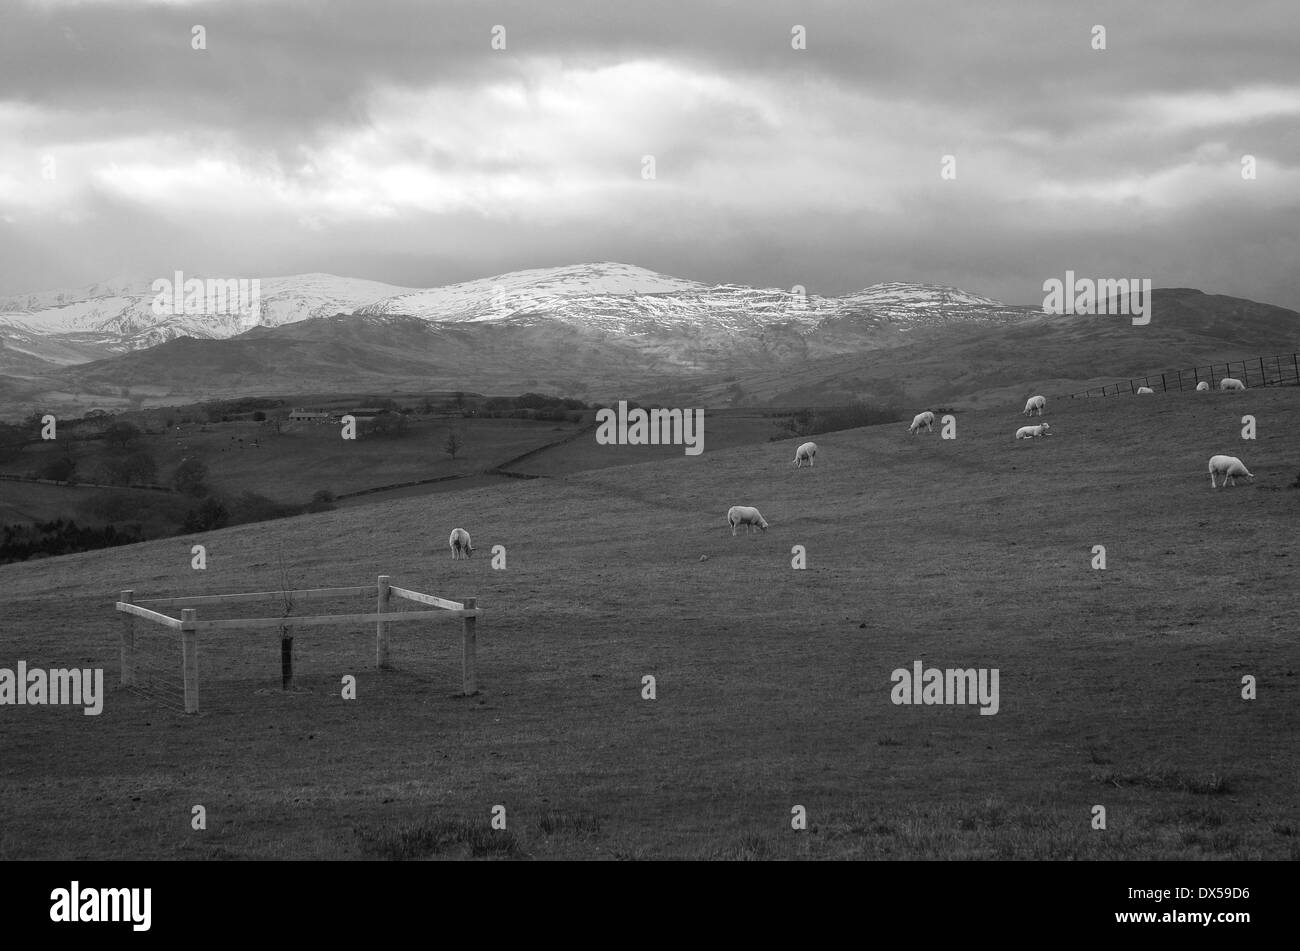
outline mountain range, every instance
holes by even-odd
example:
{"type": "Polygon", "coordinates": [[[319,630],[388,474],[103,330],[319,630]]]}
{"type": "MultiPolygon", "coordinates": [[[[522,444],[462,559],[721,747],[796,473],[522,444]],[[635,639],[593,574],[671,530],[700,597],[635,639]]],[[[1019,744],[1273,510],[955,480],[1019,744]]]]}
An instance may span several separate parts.
{"type": "Polygon", "coordinates": [[[684,280],[625,264],[608,262],[526,270],[424,290],[318,273],[260,280],[257,313],[171,313],[148,282],[111,281],[82,289],[0,297],[0,406],[104,405],[115,402],[173,403],[235,395],[282,395],[329,390],[543,392],[598,399],[655,394],[716,402],[872,399],[923,400],[929,392],[951,393],[962,379],[974,390],[996,389],[1011,372],[1019,389],[1029,376],[1066,385],[1152,369],[1139,359],[1172,366],[1237,353],[1275,352],[1300,340],[1300,313],[1190,289],[1157,289],[1153,325],[1137,329],[1124,317],[1058,317],[934,283],[884,283],[840,296],[684,280]]]}

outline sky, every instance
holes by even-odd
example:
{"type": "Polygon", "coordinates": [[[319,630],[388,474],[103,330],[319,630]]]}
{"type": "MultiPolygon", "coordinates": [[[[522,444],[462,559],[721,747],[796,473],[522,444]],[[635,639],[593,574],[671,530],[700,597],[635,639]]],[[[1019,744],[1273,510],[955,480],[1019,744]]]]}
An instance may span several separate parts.
{"type": "Polygon", "coordinates": [[[1041,303],[1043,281],[1065,276],[1150,278],[1155,287],[1194,287],[1300,309],[1300,14],[1296,0],[865,2],[537,0],[1,0],[0,5],[0,293],[11,294],[173,274],[255,278],[319,271],[410,286],[433,286],[526,268],[614,260],[693,280],[843,293],[888,280],[944,283],[1012,303],[1041,303]],[[1243,177],[1243,156],[1253,156],[1254,178],[1243,177]]]}

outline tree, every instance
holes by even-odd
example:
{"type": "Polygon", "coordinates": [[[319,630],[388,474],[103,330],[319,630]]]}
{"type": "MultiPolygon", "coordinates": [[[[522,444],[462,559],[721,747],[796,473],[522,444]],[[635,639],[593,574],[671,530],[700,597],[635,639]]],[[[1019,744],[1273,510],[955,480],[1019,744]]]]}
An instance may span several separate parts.
{"type": "Polygon", "coordinates": [[[77,467],[75,460],[66,456],[62,456],[52,460],[40,469],[39,478],[57,481],[71,481],[77,467]]]}
{"type": "Polygon", "coordinates": [[[104,431],[105,440],[110,447],[125,449],[136,439],[140,437],[141,433],[140,429],[131,423],[123,421],[118,421],[110,424],[104,431]]]}
{"type": "Polygon", "coordinates": [[[454,404],[458,410],[463,410],[465,405],[465,395],[463,391],[457,391],[454,395],[454,404]]]}
{"type": "Polygon", "coordinates": [[[206,484],[207,468],[199,459],[191,457],[182,460],[173,475],[172,483],[174,488],[180,493],[194,497],[201,497],[209,491],[206,484]]]}
{"type": "Polygon", "coordinates": [[[444,451],[449,454],[452,460],[454,461],[458,452],[463,448],[462,443],[454,430],[450,430],[448,434],[446,442],[444,446],[444,451]]]}
{"type": "Polygon", "coordinates": [[[187,532],[205,531],[224,527],[229,519],[229,513],[225,505],[216,496],[209,496],[196,508],[189,511],[185,518],[183,529],[187,532]]]}

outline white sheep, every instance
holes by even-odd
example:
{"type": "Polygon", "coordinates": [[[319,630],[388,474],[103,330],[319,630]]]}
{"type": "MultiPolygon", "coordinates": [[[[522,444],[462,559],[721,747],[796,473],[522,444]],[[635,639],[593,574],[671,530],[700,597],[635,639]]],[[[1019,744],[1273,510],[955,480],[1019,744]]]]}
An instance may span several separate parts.
{"type": "Polygon", "coordinates": [[[792,463],[797,467],[802,467],[802,462],[806,459],[809,463],[810,467],[814,465],[814,460],[817,450],[816,444],[812,442],[806,442],[798,447],[795,458],[792,463]]]}
{"type": "Polygon", "coordinates": [[[1016,439],[1027,438],[1032,438],[1049,435],[1048,431],[1050,428],[1050,423],[1043,423],[1035,426],[1024,426],[1017,430],[1016,435],[1016,439]]]}
{"type": "Polygon", "coordinates": [[[732,506],[727,512],[727,519],[732,529],[732,535],[735,536],[737,527],[746,524],[748,533],[752,533],[754,526],[765,532],[769,526],[767,522],[756,508],[747,506],[732,506]]]}
{"type": "Polygon", "coordinates": [[[1154,390],[1147,386],[1143,386],[1136,389],[1136,394],[1139,395],[1153,394],[1154,390]]]}
{"type": "Polygon", "coordinates": [[[1253,483],[1254,477],[1246,468],[1239,458],[1225,455],[1214,455],[1209,459],[1208,469],[1211,476],[1212,487],[1219,488],[1215,479],[1216,475],[1223,476],[1223,484],[1232,483],[1235,487],[1235,476],[1243,476],[1253,483]]]}
{"type": "Polygon", "coordinates": [[[1036,395],[1029,398],[1025,405],[1023,415],[1030,416],[1036,411],[1037,415],[1041,416],[1045,407],[1046,400],[1044,396],[1040,395],[1036,395]]]}
{"type": "Polygon", "coordinates": [[[1195,388],[1196,392],[1204,392],[1210,390],[1210,384],[1206,381],[1200,381],[1195,388]]]}
{"type": "Polygon", "coordinates": [[[1247,389],[1245,385],[1241,380],[1233,378],[1226,377],[1220,380],[1219,387],[1221,391],[1239,391],[1247,389]]]}
{"type": "Polygon", "coordinates": [[[469,533],[462,528],[454,528],[449,537],[449,546],[452,551],[452,560],[458,560],[462,557],[470,558],[473,550],[469,533]]]}
{"type": "Polygon", "coordinates": [[[909,428],[909,433],[914,434],[919,433],[920,427],[924,426],[928,432],[933,432],[932,426],[935,419],[934,413],[930,411],[925,411],[915,416],[909,428]]]}

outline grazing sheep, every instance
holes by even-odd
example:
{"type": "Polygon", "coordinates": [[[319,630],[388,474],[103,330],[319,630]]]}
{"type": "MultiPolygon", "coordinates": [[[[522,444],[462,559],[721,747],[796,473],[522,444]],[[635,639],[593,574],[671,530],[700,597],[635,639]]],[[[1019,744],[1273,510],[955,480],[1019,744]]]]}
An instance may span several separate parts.
{"type": "Polygon", "coordinates": [[[1032,438],[1049,435],[1050,424],[1044,423],[1039,425],[1022,427],[1016,431],[1016,439],[1027,438],[1032,438]]]}
{"type": "Polygon", "coordinates": [[[1239,458],[1225,455],[1214,455],[1209,459],[1208,469],[1211,476],[1212,487],[1219,488],[1215,479],[1216,475],[1223,476],[1223,484],[1232,483],[1235,487],[1235,476],[1243,476],[1253,483],[1254,477],[1246,468],[1239,458]]]}
{"type": "Polygon", "coordinates": [[[1136,391],[1137,395],[1153,394],[1154,390],[1152,388],[1145,386],[1141,386],[1136,391]]]}
{"type": "Polygon", "coordinates": [[[816,444],[812,442],[806,442],[798,447],[793,463],[797,467],[802,467],[802,462],[806,459],[809,463],[810,467],[814,465],[814,460],[817,450],[816,444]]]}
{"type": "Polygon", "coordinates": [[[468,532],[461,528],[454,528],[449,537],[449,546],[452,551],[452,560],[458,560],[462,557],[469,558],[474,550],[471,543],[471,538],[468,532]]]}
{"type": "Polygon", "coordinates": [[[1240,380],[1233,378],[1226,377],[1220,380],[1219,387],[1221,391],[1237,391],[1246,389],[1245,384],[1240,380]]]}
{"type": "Polygon", "coordinates": [[[736,530],[739,525],[747,525],[747,533],[752,533],[754,526],[765,532],[769,525],[756,508],[747,506],[732,506],[727,513],[727,519],[732,529],[732,536],[736,536],[736,530]]]}
{"type": "Polygon", "coordinates": [[[928,432],[933,432],[932,427],[935,417],[933,412],[925,411],[915,416],[909,428],[909,433],[914,434],[918,433],[921,426],[924,426],[928,432]]]}
{"type": "Polygon", "coordinates": [[[1200,381],[1197,385],[1195,389],[1198,392],[1204,392],[1210,390],[1210,386],[1208,382],[1204,381],[1200,381]]]}
{"type": "Polygon", "coordinates": [[[1045,407],[1046,400],[1044,396],[1040,395],[1036,395],[1029,398],[1025,405],[1023,415],[1030,416],[1036,411],[1037,415],[1041,416],[1045,407]]]}

